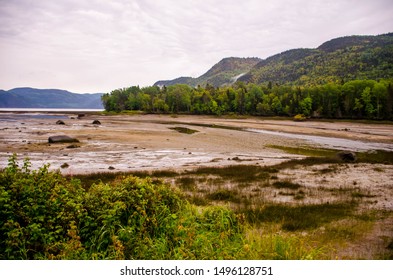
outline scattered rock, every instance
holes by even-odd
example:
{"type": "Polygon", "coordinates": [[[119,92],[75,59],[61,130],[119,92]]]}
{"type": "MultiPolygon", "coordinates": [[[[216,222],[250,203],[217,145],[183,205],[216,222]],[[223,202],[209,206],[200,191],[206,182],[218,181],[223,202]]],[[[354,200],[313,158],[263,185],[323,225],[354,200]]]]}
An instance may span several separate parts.
{"type": "Polygon", "coordinates": [[[51,136],[48,138],[48,142],[51,143],[73,143],[78,142],[80,141],[76,139],[68,136],[66,135],[58,135],[56,136],[51,136]]]}
{"type": "Polygon", "coordinates": [[[109,170],[113,170],[116,169],[112,166],[109,166],[108,168],[109,170]]]}
{"type": "Polygon", "coordinates": [[[240,158],[236,156],[237,157],[233,157],[232,160],[237,161],[241,161],[241,159],[240,158]]]}
{"type": "Polygon", "coordinates": [[[65,122],[61,120],[59,120],[55,123],[58,125],[65,125],[65,122]]]}
{"type": "Polygon", "coordinates": [[[91,123],[94,125],[101,125],[101,122],[99,120],[95,120],[91,123]]]}
{"type": "Polygon", "coordinates": [[[77,118],[80,119],[86,116],[85,115],[84,113],[79,113],[81,114],[78,114],[77,118]]]}
{"type": "Polygon", "coordinates": [[[72,144],[66,147],[68,149],[73,149],[81,147],[80,146],[76,144],[72,144]]]}
{"type": "Polygon", "coordinates": [[[357,159],[357,157],[355,153],[351,151],[341,151],[337,153],[338,158],[339,158],[345,162],[355,162],[357,159]]]}
{"type": "Polygon", "coordinates": [[[63,163],[60,167],[64,169],[64,168],[68,168],[69,166],[69,164],[67,163],[63,163]]]}

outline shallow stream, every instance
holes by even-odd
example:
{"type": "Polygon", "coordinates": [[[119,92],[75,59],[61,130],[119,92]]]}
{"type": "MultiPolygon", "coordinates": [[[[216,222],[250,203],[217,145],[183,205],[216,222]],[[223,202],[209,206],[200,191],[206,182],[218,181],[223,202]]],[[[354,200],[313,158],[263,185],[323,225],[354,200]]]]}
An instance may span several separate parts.
{"type": "Polygon", "coordinates": [[[371,142],[367,142],[355,140],[351,140],[343,138],[329,137],[309,135],[298,134],[273,131],[257,129],[247,129],[247,131],[264,134],[266,134],[297,139],[303,140],[314,143],[314,144],[318,144],[326,148],[339,149],[355,151],[383,150],[388,151],[393,151],[393,144],[381,143],[371,142]]]}

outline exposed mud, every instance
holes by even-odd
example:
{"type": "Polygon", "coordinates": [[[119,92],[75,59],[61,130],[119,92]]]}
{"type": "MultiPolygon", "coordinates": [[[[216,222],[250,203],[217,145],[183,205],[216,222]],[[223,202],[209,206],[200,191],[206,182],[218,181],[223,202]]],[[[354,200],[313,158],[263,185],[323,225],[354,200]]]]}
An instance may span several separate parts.
{"type": "Polygon", "coordinates": [[[69,168],[60,169],[62,173],[82,173],[108,171],[109,166],[113,171],[172,168],[174,169],[198,166],[221,165],[234,164],[233,158],[239,159],[235,163],[251,163],[269,165],[300,156],[296,156],[266,147],[270,145],[294,146],[301,145],[314,145],[309,141],[310,137],[318,138],[322,136],[325,142],[331,140],[334,146],[337,137],[349,140],[354,149],[386,148],[391,149],[393,141],[393,130],[391,125],[372,125],[357,123],[335,122],[312,122],[298,123],[289,121],[255,118],[233,119],[199,116],[183,116],[173,117],[165,115],[108,116],[88,114],[78,120],[77,113],[7,113],[0,113],[0,167],[6,166],[8,157],[13,153],[17,153],[20,158],[29,157],[34,167],[38,167],[45,163],[50,163],[52,169],[58,169],[66,162],[69,168]],[[48,137],[54,135],[68,135],[79,140],[80,144],[71,148],[66,144],[48,144],[48,137]],[[172,129],[174,124],[179,127],[197,130],[197,133],[189,134],[180,133],[172,129]],[[99,119],[102,125],[92,125],[94,119],[99,119]],[[58,119],[64,120],[65,125],[56,125],[58,119]],[[255,133],[256,130],[270,133],[255,133]],[[287,137],[292,134],[296,137],[287,137]]]}
{"type": "MultiPolygon", "coordinates": [[[[51,169],[59,170],[64,174],[77,174],[103,172],[132,171],[159,169],[188,169],[201,166],[217,166],[243,164],[273,165],[290,159],[303,157],[286,153],[268,146],[313,146],[360,151],[378,149],[393,150],[393,124],[338,122],[319,122],[315,121],[297,122],[282,120],[255,118],[236,119],[199,116],[139,115],[129,116],[120,115],[112,116],[96,115],[89,113],[79,119],[77,113],[46,113],[42,112],[19,114],[7,112],[0,114],[0,168],[5,168],[9,157],[15,152],[19,159],[30,158],[33,169],[49,163],[51,169]],[[48,137],[55,135],[67,135],[81,141],[74,144],[48,144],[48,137]],[[191,134],[181,133],[173,129],[174,126],[197,131],[191,134]],[[62,119],[66,125],[57,125],[56,121],[62,119]],[[92,125],[95,119],[100,121],[102,125],[92,125]]],[[[292,203],[327,203],[345,197],[360,201],[360,209],[393,212],[393,167],[389,165],[354,164],[336,166],[322,165],[280,171],[276,180],[289,180],[302,185],[302,197],[294,198],[299,191],[291,193],[269,188],[261,188],[257,195],[268,201],[292,203]]],[[[337,256],[340,258],[373,258],[376,252],[381,252],[392,239],[393,226],[391,214],[389,218],[378,221],[372,232],[365,237],[369,245],[353,242],[337,256]]]]}

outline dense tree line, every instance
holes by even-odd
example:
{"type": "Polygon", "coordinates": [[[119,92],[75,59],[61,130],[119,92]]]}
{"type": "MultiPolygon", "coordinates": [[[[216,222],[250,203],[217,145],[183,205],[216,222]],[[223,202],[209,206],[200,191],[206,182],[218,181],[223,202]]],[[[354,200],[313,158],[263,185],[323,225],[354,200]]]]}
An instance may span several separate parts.
{"type": "Polygon", "coordinates": [[[344,83],[330,83],[305,87],[289,85],[272,85],[272,83],[258,84],[238,82],[231,86],[218,88],[209,85],[193,88],[187,85],[178,84],[165,87],[151,86],[142,88],[135,86],[115,90],[102,96],[103,105],[107,111],[141,110],[150,113],[177,113],[200,114],[212,114],[217,115],[232,114],[268,116],[293,116],[299,114],[312,117],[337,118],[393,119],[393,80],[354,80],[344,83]]]}

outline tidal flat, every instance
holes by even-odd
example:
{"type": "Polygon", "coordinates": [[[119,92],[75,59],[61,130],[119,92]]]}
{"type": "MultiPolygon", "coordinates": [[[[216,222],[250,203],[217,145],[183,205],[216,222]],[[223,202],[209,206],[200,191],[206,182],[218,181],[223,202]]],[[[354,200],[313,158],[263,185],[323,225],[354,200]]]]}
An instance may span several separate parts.
{"type": "MultiPolygon", "coordinates": [[[[33,170],[49,163],[51,170],[59,170],[62,174],[93,183],[97,180],[111,180],[119,174],[133,174],[137,176],[147,176],[165,181],[181,189],[191,202],[202,207],[209,205],[225,205],[244,217],[250,227],[246,237],[250,244],[263,247],[267,236],[280,235],[284,240],[289,239],[306,250],[303,257],[327,259],[392,259],[393,229],[393,166],[391,157],[393,150],[393,125],[388,123],[371,123],[336,121],[317,121],[295,122],[283,119],[248,117],[237,118],[181,115],[111,115],[88,113],[78,117],[77,113],[7,113],[0,113],[0,168],[6,167],[8,159],[14,153],[21,159],[29,157],[33,170]],[[334,155],[341,150],[351,150],[359,155],[357,161],[348,163],[337,160],[334,155]],[[80,141],[76,143],[48,143],[48,137],[56,135],[67,135],[80,141]],[[65,124],[56,124],[56,120],[62,120],[65,124]],[[93,124],[93,120],[99,120],[99,125],[93,124]]],[[[261,249],[253,258],[269,258],[261,249]]]]}

